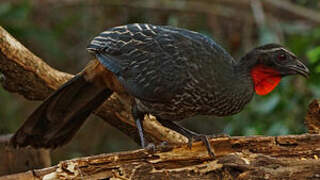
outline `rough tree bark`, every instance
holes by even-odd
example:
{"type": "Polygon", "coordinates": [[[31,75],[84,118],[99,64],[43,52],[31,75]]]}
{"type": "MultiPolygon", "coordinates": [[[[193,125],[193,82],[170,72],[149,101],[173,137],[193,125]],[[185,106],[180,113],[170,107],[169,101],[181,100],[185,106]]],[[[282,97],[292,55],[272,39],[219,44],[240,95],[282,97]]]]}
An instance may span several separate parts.
{"type": "Polygon", "coordinates": [[[242,180],[250,179],[320,179],[320,159],[319,161],[320,150],[319,146],[320,140],[320,135],[316,134],[304,134],[304,135],[269,137],[255,136],[257,137],[246,137],[218,138],[209,140],[214,147],[217,157],[216,159],[210,159],[205,147],[200,142],[194,143],[191,150],[186,145],[178,147],[165,148],[157,150],[156,152],[148,152],[144,150],[106,154],[64,161],[55,166],[45,169],[29,171],[24,173],[1,177],[0,180],[19,179],[43,179],[47,180],[58,179],[142,179],[244,179],[242,180]]]}
{"type": "MultiPolygon", "coordinates": [[[[216,153],[217,159],[210,159],[204,146],[200,143],[194,143],[191,150],[184,145],[159,148],[154,152],[149,152],[142,150],[118,153],[105,154],[60,162],[58,165],[45,169],[35,170],[13,175],[0,177],[0,180],[9,179],[103,179],[179,179],[183,178],[188,179],[320,179],[320,173],[320,134],[304,134],[300,135],[269,137],[258,136],[254,137],[227,137],[211,139],[210,142],[216,153]]],[[[72,77],[72,75],[55,70],[33,54],[0,27],[0,70],[3,74],[2,85],[8,91],[18,93],[31,100],[39,100],[43,99],[56,89],[64,82],[72,77]]],[[[110,98],[94,113],[132,138],[137,137],[135,127],[130,115],[130,106],[125,102],[118,99],[116,93],[110,98]]],[[[185,143],[187,139],[181,135],[159,125],[153,117],[147,117],[145,125],[148,137],[157,142],[166,140],[170,145],[185,143]]],[[[320,109],[317,100],[311,104],[306,123],[310,129],[310,133],[316,133],[319,128],[320,109]]]]}
{"type": "Polygon", "coordinates": [[[26,171],[31,169],[35,169],[47,167],[51,165],[51,160],[49,150],[41,149],[28,148],[16,149],[9,145],[9,141],[11,137],[11,135],[1,135],[0,138],[0,176],[13,173],[26,171]]]}

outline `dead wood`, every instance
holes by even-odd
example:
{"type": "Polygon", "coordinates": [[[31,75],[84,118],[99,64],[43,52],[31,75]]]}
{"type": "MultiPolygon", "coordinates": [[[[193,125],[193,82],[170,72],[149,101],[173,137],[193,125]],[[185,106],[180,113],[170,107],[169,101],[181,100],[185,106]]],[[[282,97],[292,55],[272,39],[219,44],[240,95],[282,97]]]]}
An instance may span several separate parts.
{"type": "Polygon", "coordinates": [[[320,134],[320,104],[319,100],[314,100],[310,103],[307,115],[305,119],[305,124],[307,128],[309,133],[314,134],[320,134]]]}
{"type": "Polygon", "coordinates": [[[23,173],[8,176],[0,177],[0,180],[17,179],[87,179],[193,179],[297,179],[301,180],[306,179],[320,179],[320,162],[319,158],[320,152],[320,135],[316,134],[302,134],[304,135],[269,137],[256,136],[252,137],[228,137],[212,139],[209,141],[214,148],[217,156],[217,159],[210,159],[204,146],[200,142],[194,144],[191,150],[187,146],[164,148],[153,153],[142,150],[138,150],[127,152],[104,154],[65,161],[60,162],[59,164],[50,168],[30,171],[23,173]]]}
{"type": "Polygon", "coordinates": [[[30,147],[26,148],[24,148],[16,149],[9,145],[9,141],[11,137],[11,135],[0,135],[0,176],[8,174],[12,174],[14,173],[26,171],[30,169],[37,169],[41,168],[48,167],[51,165],[51,160],[49,151],[44,149],[35,149],[30,147]]]}

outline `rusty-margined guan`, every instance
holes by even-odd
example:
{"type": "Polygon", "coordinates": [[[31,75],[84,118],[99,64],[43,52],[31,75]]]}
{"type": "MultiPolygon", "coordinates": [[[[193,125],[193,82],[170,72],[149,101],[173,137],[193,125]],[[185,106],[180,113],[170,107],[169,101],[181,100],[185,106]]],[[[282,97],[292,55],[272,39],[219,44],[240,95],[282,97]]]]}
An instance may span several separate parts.
{"type": "Polygon", "coordinates": [[[93,39],[87,48],[96,58],[81,72],[61,87],[43,102],[31,115],[14,135],[11,142],[16,146],[27,146],[54,148],[68,142],[83,123],[90,113],[102,104],[114,91],[121,95],[130,95],[132,104],[132,113],[139,131],[142,147],[145,147],[142,122],[145,114],[153,114],[161,124],[178,132],[189,138],[189,143],[193,140],[201,140],[205,143],[209,153],[213,155],[206,136],[189,131],[173,122],[197,115],[205,115],[226,116],[240,112],[252,98],[254,92],[260,95],[268,94],[275,88],[283,76],[297,74],[308,76],[309,72],[308,68],[298,60],[295,55],[280,45],[274,44],[265,45],[254,49],[238,61],[234,60],[228,53],[211,39],[199,33],[183,29],[165,26],[159,26],[148,24],[130,24],[109,29],[103,32],[93,39]]]}

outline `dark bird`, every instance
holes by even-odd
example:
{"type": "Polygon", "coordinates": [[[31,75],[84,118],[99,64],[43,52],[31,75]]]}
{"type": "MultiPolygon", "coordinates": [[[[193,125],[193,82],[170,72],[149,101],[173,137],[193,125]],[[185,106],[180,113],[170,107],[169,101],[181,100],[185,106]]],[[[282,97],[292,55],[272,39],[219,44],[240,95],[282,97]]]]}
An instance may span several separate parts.
{"type": "Polygon", "coordinates": [[[205,115],[226,116],[238,113],[249,103],[255,93],[259,95],[266,95],[273,90],[284,76],[298,74],[307,77],[309,73],[308,69],[292,52],[277,44],[269,44],[255,48],[237,61],[213,40],[199,33],[183,29],[166,26],[159,26],[148,24],[130,24],[109,29],[103,32],[93,39],[87,49],[97,59],[90,62],[85,69],[57,90],[39,106],[16,132],[11,141],[14,146],[25,146],[30,145],[36,147],[54,148],[66,144],[74,135],[92,111],[99,107],[113,92],[123,95],[129,95],[132,99],[132,113],[140,136],[142,148],[146,146],[143,135],[143,121],[145,113],[154,115],[161,124],[186,136],[189,140],[190,145],[193,140],[200,140],[204,142],[209,153],[213,155],[206,136],[195,133],[173,122],[197,115],[205,115]]]}

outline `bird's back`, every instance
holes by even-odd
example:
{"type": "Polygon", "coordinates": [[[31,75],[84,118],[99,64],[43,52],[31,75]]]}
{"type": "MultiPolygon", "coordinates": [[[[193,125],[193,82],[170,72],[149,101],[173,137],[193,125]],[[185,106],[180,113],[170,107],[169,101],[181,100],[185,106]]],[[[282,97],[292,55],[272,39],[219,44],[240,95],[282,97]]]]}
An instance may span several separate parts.
{"type": "Polygon", "coordinates": [[[218,82],[221,75],[232,76],[233,72],[234,59],[222,48],[211,39],[199,33],[183,29],[165,26],[158,26],[147,24],[132,24],[113,28],[103,32],[93,39],[87,49],[96,55],[101,63],[109,70],[116,74],[119,81],[129,93],[137,99],[138,105],[142,110],[168,119],[182,119],[204,111],[210,111],[214,108],[215,100],[220,100],[216,93],[224,88],[220,88],[218,82]]]}

